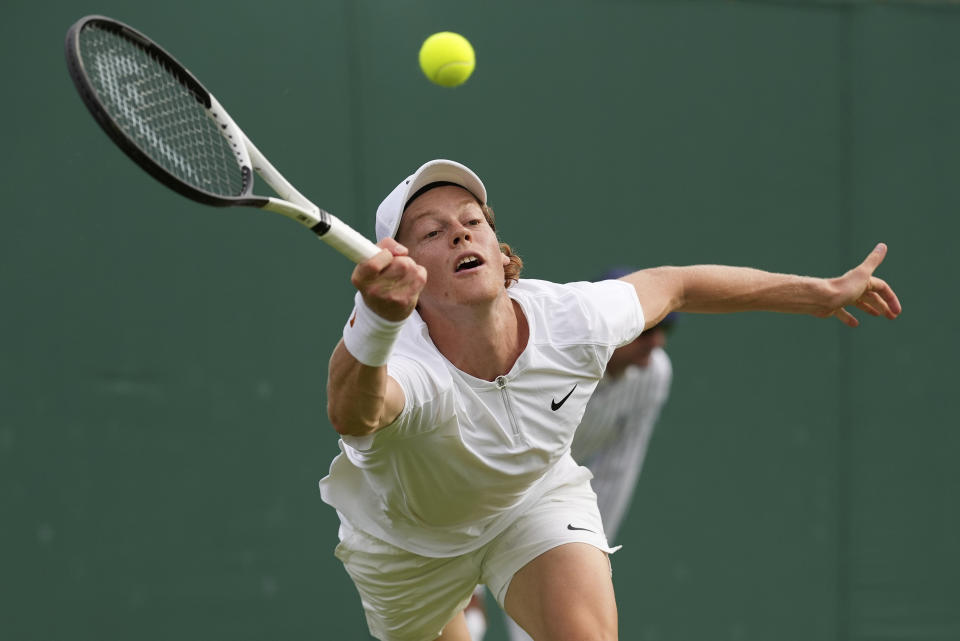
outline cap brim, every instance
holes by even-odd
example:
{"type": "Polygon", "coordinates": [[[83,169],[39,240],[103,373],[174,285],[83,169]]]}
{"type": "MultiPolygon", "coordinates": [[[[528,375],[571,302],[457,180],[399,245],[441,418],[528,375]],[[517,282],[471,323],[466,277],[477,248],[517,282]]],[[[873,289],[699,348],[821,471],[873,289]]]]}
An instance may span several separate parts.
{"type": "Polygon", "coordinates": [[[383,204],[391,208],[390,217],[394,219],[390,229],[384,229],[382,234],[378,233],[378,239],[384,237],[395,237],[403,213],[411,198],[420,190],[430,184],[440,182],[447,182],[456,184],[466,189],[477,198],[482,205],[487,203],[487,194],[483,183],[475,173],[465,166],[454,161],[443,159],[437,159],[428,162],[423,165],[412,175],[399,185],[383,204]]]}
{"type": "Polygon", "coordinates": [[[484,186],[478,177],[468,168],[453,161],[440,159],[431,161],[420,167],[410,180],[403,198],[404,208],[409,204],[409,199],[421,189],[432,183],[441,182],[450,182],[462,186],[472,193],[482,204],[486,203],[486,192],[484,186]]]}

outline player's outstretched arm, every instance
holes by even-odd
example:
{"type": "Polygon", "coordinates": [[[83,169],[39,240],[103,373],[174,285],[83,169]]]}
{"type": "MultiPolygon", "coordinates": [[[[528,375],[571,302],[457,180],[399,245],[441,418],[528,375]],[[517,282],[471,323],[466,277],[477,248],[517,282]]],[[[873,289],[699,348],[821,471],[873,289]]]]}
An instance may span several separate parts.
{"type": "Polygon", "coordinates": [[[633,284],[645,312],[647,328],[653,326],[671,311],[710,313],[724,313],[746,311],[764,311],[811,314],[820,317],[835,316],[853,328],[860,323],[845,307],[854,306],[872,315],[895,319],[902,310],[899,301],[889,284],[872,274],[886,256],[887,246],[880,243],[861,264],[839,277],[829,279],[773,273],[750,268],[709,265],[682,267],[662,267],[639,271],[621,279],[633,284]]]}
{"type": "Polygon", "coordinates": [[[394,326],[388,332],[398,333],[400,324],[412,313],[426,280],[426,270],[407,256],[407,249],[392,239],[385,239],[378,244],[386,250],[357,265],[351,279],[363,297],[365,309],[356,309],[345,330],[345,339],[339,342],[330,359],[327,387],[329,419],[339,433],[359,436],[371,433],[393,422],[403,409],[405,400],[402,388],[387,374],[386,359],[392,339],[385,339],[380,326],[394,326]],[[350,336],[346,332],[357,332],[350,336]]]}

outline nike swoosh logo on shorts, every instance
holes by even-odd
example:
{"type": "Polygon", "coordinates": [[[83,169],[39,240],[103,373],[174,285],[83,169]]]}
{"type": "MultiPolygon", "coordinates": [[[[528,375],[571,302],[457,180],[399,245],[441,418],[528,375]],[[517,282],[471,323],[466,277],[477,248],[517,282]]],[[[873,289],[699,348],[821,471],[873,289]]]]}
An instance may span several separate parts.
{"type": "Polygon", "coordinates": [[[571,395],[578,385],[579,384],[575,384],[573,388],[558,402],[554,400],[551,400],[551,407],[552,411],[557,411],[566,401],[571,395]]]}

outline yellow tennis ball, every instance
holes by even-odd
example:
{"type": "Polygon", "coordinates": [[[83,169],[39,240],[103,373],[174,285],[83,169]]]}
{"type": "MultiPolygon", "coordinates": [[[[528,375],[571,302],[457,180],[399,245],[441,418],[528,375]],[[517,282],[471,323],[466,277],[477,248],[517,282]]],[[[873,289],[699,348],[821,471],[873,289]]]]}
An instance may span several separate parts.
{"type": "Polygon", "coordinates": [[[428,79],[432,82],[441,86],[450,87],[460,85],[468,79],[475,67],[475,52],[469,41],[461,35],[453,32],[438,32],[428,37],[423,43],[419,52],[419,61],[421,68],[428,79]]]}

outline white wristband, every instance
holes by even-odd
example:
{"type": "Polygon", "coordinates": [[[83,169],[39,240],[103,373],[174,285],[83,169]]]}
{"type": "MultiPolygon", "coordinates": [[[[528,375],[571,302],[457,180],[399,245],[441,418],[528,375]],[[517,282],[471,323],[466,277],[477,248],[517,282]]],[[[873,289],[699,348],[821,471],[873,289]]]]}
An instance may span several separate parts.
{"type": "Polygon", "coordinates": [[[390,353],[402,326],[404,321],[390,321],[382,318],[367,306],[359,292],[355,295],[355,306],[353,312],[344,327],[343,334],[344,346],[355,359],[364,364],[373,367],[381,367],[387,363],[390,353]]]}

